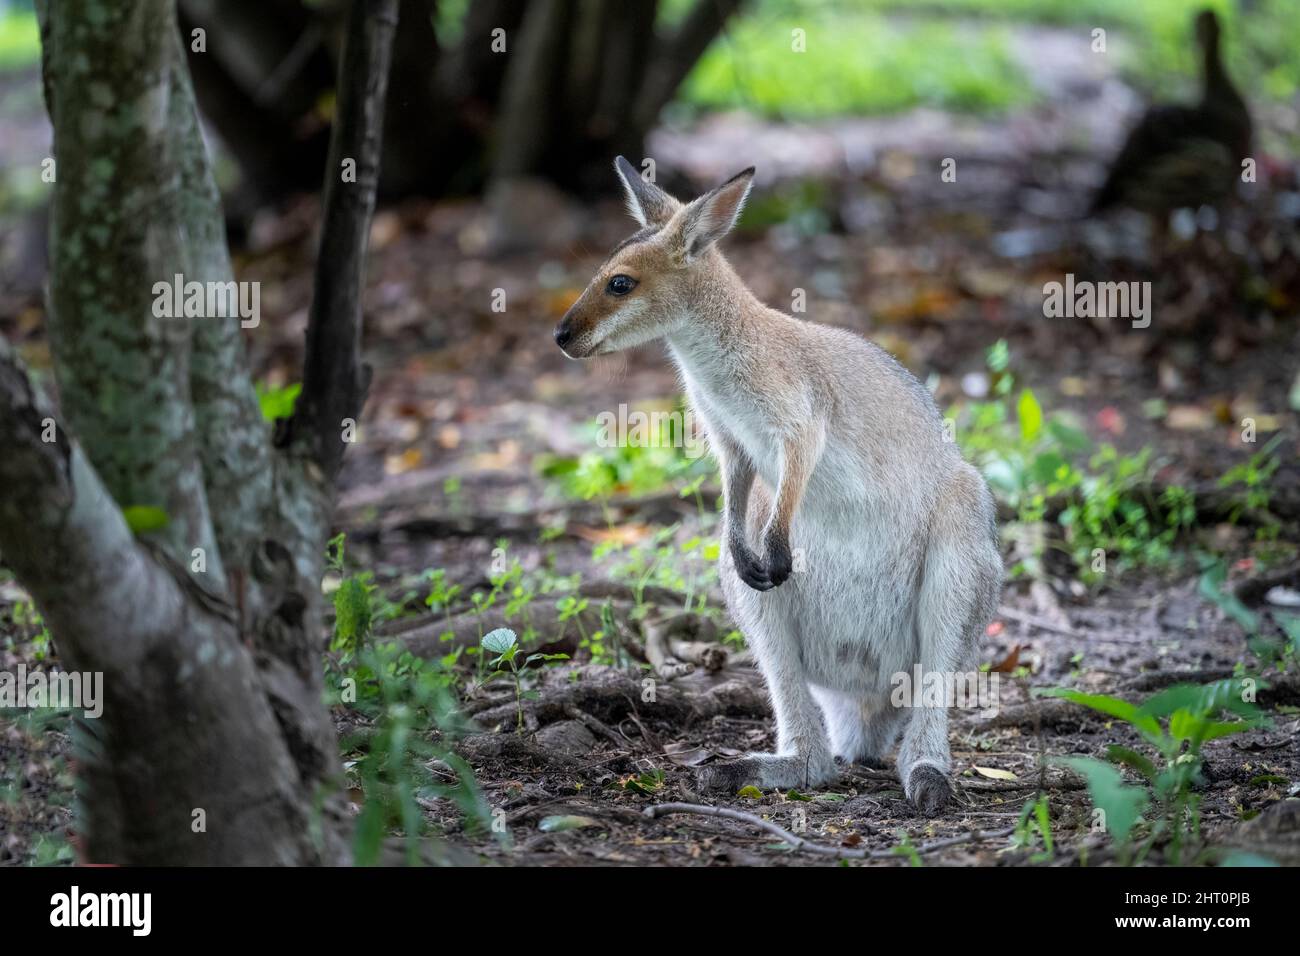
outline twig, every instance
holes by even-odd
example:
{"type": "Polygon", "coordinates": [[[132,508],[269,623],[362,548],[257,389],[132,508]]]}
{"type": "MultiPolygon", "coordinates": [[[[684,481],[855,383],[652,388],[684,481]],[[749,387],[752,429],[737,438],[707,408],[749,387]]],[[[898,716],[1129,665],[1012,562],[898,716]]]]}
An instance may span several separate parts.
{"type": "MultiPolygon", "coordinates": [[[[691,814],[732,819],[749,824],[778,837],[794,849],[825,856],[853,859],[896,859],[901,855],[894,850],[876,850],[838,847],[815,843],[791,833],[780,826],[750,813],[729,808],[687,803],[666,803],[647,807],[642,813],[648,820],[671,814],[691,814]]],[[[962,843],[1006,837],[1015,832],[1014,826],[994,831],[972,831],[956,836],[933,841],[915,848],[916,853],[923,854],[962,843]]]]}
{"type": "Polygon", "coordinates": [[[1003,606],[998,609],[997,615],[1037,629],[1077,639],[1083,637],[1080,633],[1070,628],[1060,626],[1040,617],[1007,607],[1003,606]]]}

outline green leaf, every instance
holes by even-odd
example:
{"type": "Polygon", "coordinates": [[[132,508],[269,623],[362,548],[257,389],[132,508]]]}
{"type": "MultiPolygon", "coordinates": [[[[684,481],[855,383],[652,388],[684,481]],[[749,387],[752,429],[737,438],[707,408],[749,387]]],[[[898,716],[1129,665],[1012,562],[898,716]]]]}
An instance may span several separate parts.
{"type": "Polygon", "coordinates": [[[123,516],[131,531],[135,534],[147,533],[161,529],[169,524],[169,517],[166,511],[157,507],[136,505],[123,508],[123,516]]]}
{"type": "Polygon", "coordinates": [[[368,579],[368,574],[346,577],[332,595],[335,613],[333,649],[343,649],[356,652],[370,634],[373,625],[374,611],[371,595],[373,588],[368,579]]]}
{"type": "Polygon", "coordinates": [[[1026,443],[1031,443],[1040,435],[1043,424],[1043,415],[1041,407],[1031,389],[1026,388],[1022,392],[1017,404],[1017,410],[1020,426],[1021,438],[1026,443]]]}
{"type": "Polygon", "coordinates": [[[1219,866],[1224,867],[1276,867],[1281,865],[1270,858],[1258,854],[1245,851],[1235,851],[1227,854],[1219,862],[1219,866]]]}
{"type": "Polygon", "coordinates": [[[516,635],[514,631],[508,628],[498,628],[485,635],[481,641],[481,646],[486,652],[500,655],[504,655],[516,645],[516,635]]]}
{"type": "Polygon", "coordinates": [[[1047,429],[1052,438],[1066,450],[1072,453],[1084,453],[1090,451],[1092,447],[1092,442],[1084,431],[1057,420],[1052,420],[1047,423],[1047,429]]]}
{"type": "Polygon", "coordinates": [[[279,388],[273,388],[258,382],[256,389],[260,409],[264,419],[271,422],[281,418],[288,418],[292,416],[297,400],[302,388],[301,383],[295,383],[279,388]]]}
{"type": "Polygon", "coordinates": [[[1227,575],[1226,564],[1220,560],[1208,566],[1198,582],[1198,592],[1216,605],[1228,616],[1237,622],[1249,636],[1255,634],[1259,631],[1257,616],[1234,595],[1225,591],[1223,586],[1227,575]]]}
{"type": "Polygon", "coordinates": [[[1143,755],[1131,749],[1117,745],[1110,745],[1107,751],[1108,759],[1115,763],[1130,767],[1136,770],[1152,782],[1156,779],[1158,772],[1153,762],[1143,755]]]}
{"type": "Polygon", "coordinates": [[[1275,621],[1282,629],[1287,636],[1295,652],[1300,655],[1300,615],[1292,614],[1275,610],[1271,613],[1275,621]]]}
{"type": "Polygon", "coordinates": [[[1220,738],[1226,736],[1255,729],[1257,725],[1255,721],[1244,720],[1240,721],[1207,721],[1203,722],[1200,740],[1206,741],[1220,738]]]}
{"type": "Polygon", "coordinates": [[[1180,684],[1169,687],[1147,699],[1139,709],[1142,714],[1157,717],[1170,716],[1179,710],[1186,710],[1195,715],[1214,716],[1224,710],[1249,718],[1259,717],[1260,711],[1256,705],[1242,699],[1242,681],[1236,678],[1227,678],[1203,685],[1180,684]]]}
{"type": "Polygon", "coordinates": [[[789,789],[786,794],[787,800],[802,802],[811,802],[812,798],[793,789],[789,789]]]}
{"type": "Polygon", "coordinates": [[[998,372],[1004,371],[1008,367],[1010,356],[1010,351],[1006,340],[1000,339],[986,349],[986,362],[991,371],[998,372]]]}
{"type": "Polygon", "coordinates": [[[1068,688],[1038,688],[1033,691],[1035,696],[1062,698],[1127,722],[1152,739],[1159,739],[1162,735],[1162,730],[1158,722],[1152,717],[1141,712],[1138,707],[1124,700],[1106,695],[1090,695],[1068,688]]]}
{"type": "Polygon", "coordinates": [[[738,796],[754,799],[762,799],[763,795],[761,791],[756,787],[751,784],[740,789],[737,793],[738,796]]]}
{"type": "Polygon", "coordinates": [[[1149,801],[1148,793],[1142,788],[1126,785],[1120,772],[1108,763],[1090,757],[1059,758],[1056,762],[1068,766],[1085,778],[1094,807],[1103,811],[1106,828],[1118,842],[1125,842],[1143,810],[1149,801]]]}
{"type": "Polygon", "coordinates": [[[1039,798],[1034,805],[1034,810],[1039,830],[1043,840],[1046,853],[1050,856],[1053,852],[1053,841],[1051,832],[1050,815],[1048,802],[1045,796],[1039,798]]]}
{"type": "Polygon", "coordinates": [[[1039,485],[1047,485],[1056,480],[1062,468],[1068,468],[1068,464],[1060,454],[1054,451],[1046,451],[1034,457],[1030,469],[1030,474],[1034,482],[1039,485]]]}

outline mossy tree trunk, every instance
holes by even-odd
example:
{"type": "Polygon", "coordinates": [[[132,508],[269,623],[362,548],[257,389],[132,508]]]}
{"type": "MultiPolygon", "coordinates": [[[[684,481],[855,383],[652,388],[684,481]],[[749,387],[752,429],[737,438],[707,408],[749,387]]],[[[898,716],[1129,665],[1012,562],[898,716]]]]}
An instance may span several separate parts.
{"type": "Polygon", "coordinates": [[[309,372],[300,415],[272,432],[263,420],[244,357],[238,316],[160,318],[154,311],[156,282],[232,280],[219,203],[202,140],[172,0],[122,4],[105,0],[48,0],[40,5],[46,98],[55,133],[56,181],[51,229],[50,332],[61,409],[51,442],[49,423],[56,419],[7,345],[0,343],[0,551],[45,615],[64,668],[104,674],[104,713],[83,723],[78,763],[81,855],[94,863],[335,864],[349,860],[334,735],[322,700],[320,586],[334,480],[346,440],[343,420],[359,414],[367,378],[360,361],[360,289],[378,165],[389,58],[398,0],[358,0],[350,10],[325,194],[325,223],[305,363],[309,372]],[[133,507],[166,513],[165,526],[133,533],[126,516],[133,507]],[[340,177],[341,159],[356,160],[356,179],[340,177]]]}

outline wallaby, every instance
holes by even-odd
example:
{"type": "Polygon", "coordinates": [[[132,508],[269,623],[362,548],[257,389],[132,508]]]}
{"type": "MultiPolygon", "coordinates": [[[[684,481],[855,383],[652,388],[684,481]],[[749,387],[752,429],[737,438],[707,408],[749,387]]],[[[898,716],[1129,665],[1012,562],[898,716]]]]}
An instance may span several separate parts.
{"type": "Polygon", "coordinates": [[[977,645],[998,604],[1002,575],[993,501],[984,480],[952,443],[930,392],[887,353],[850,331],[793,318],[760,304],[715,246],[738,219],[755,175],[752,167],[686,205],[645,179],[620,155],[615,164],[640,230],[616,247],[556,328],[555,340],[571,359],[607,354],[662,338],[680,371],[689,402],[721,466],[725,502],[720,577],[728,608],[752,648],[772,700],[777,724],[778,750],[701,769],[698,784],[707,789],[815,787],[837,779],[837,760],[878,765],[902,732],[897,768],[906,796],[920,812],[934,815],[951,797],[947,707],[919,706],[919,687],[902,708],[890,702],[895,674],[964,674],[974,667],[977,645]]]}

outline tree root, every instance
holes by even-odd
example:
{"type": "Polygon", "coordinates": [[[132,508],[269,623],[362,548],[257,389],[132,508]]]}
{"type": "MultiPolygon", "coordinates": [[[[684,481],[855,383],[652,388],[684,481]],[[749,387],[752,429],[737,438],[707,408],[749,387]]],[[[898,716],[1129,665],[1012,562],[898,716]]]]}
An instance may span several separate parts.
{"type": "MultiPolygon", "coordinates": [[[[768,701],[756,671],[741,671],[721,679],[699,674],[670,684],[650,677],[639,679],[605,667],[593,666],[574,668],[558,668],[546,673],[539,699],[523,701],[525,728],[531,731],[556,720],[573,719],[573,709],[606,725],[616,724],[630,713],[683,725],[690,721],[718,715],[764,717],[771,713],[768,701]],[[578,680],[569,679],[576,672],[578,680]]],[[[480,727],[513,726],[517,717],[515,701],[502,702],[468,702],[464,710],[480,727]]],[[[607,738],[615,732],[595,730],[607,738]]]]}
{"type": "Polygon", "coordinates": [[[664,588],[646,587],[639,592],[626,585],[610,582],[594,582],[581,587],[575,596],[586,599],[589,605],[566,621],[561,621],[559,603],[570,595],[535,600],[522,612],[508,616],[504,608],[494,607],[480,613],[462,608],[445,619],[430,615],[390,622],[376,630],[379,638],[400,640],[414,656],[437,658],[459,647],[477,646],[483,635],[503,626],[518,631],[531,627],[539,637],[530,648],[550,653],[576,653],[583,634],[590,634],[602,628],[602,606],[609,604],[619,629],[620,647],[636,660],[650,663],[661,680],[672,680],[692,673],[698,665],[711,674],[749,661],[747,653],[731,651],[718,641],[724,627],[714,618],[702,614],[658,611],[682,605],[682,595],[664,588]],[[635,613],[648,607],[655,609],[647,615],[635,613]]]}

